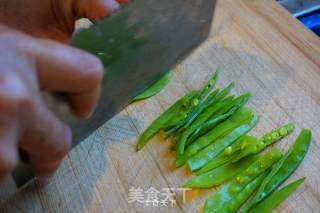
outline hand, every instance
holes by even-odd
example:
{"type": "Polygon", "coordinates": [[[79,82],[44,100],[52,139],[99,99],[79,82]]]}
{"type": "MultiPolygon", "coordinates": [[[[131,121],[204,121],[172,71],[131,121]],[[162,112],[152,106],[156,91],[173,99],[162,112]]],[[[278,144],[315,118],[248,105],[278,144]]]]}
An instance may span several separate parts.
{"type": "Polygon", "coordinates": [[[96,20],[106,16],[113,12],[114,10],[119,9],[120,5],[127,2],[127,0],[27,0],[0,0],[0,23],[23,31],[33,36],[44,38],[47,38],[63,42],[68,42],[74,30],[74,23],[79,18],[88,18],[91,20],[96,20]]]}
{"type": "Polygon", "coordinates": [[[32,0],[28,1],[20,0],[2,0],[0,4],[0,22],[8,26],[0,25],[0,152],[0,179],[14,170],[19,160],[18,147],[29,155],[31,166],[37,176],[49,176],[53,174],[70,148],[71,144],[71,133],[69,127],[57,118],[44,104],[40,92],[41,90],[66,93],[69,99],[70,108],[76,116],[87,118],[95,108],[100,92],[100,85],[102,77],[103,68],[100,61],[95,57],[81,51],[44,38],[49,38],[57,41],[68,42],[74,29],[74,21],[80,17],[87,17],[94,20],[107,15],[120,6],[115,0],[32,0]],[[12,29],[13,28],[26,32],[24,33],[12,29]]]}
{"type": "Polygon", "coordinates": [[[69,149],[71,144],[71,133],[68,126],[55,117],[53,113],[47,109],[41,97],[40,90],[56,92],[63,92],[68,95],[71,108],[77,116],[85,118],[89,116],[94,109],[99,96],[103,68],[99,60],[92,56],[79,50],[48,40],[39,39],[35,39],[19,32],[0,26],[0,130],[0,178],[11,172],[15,167],[18,161],[18,146],[29,155],[31,165],[37,176],[49,176],[54,172],[69,149]]]}

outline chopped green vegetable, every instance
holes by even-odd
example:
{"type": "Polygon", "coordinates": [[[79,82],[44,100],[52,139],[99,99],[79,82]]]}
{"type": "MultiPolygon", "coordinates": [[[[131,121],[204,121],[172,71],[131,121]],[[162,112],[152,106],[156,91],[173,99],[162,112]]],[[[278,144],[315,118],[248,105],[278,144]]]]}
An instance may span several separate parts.
{"type": "Polygon", "coordinates": [[[291,134],[294,130],[295,128],[294,124],[290,123],[288,124],[287,124],[266,134],[262,137],[262,140],[266,145],[267,146],[276,142],[291,134]]]}
{"type": "Polygon", "coordinates": [[[164,89],[169,82],[172,77],[172,71],[168,71],[167,73],[162,76],[160,80],[159,80],[144,91],[140,94],[136,96],[133,100],[134,101],[138,101],[146,99],[155,95],[164,89]]]}
{"type": "Polygon", "coordinates": [[[251,192],[251,189],[250,183],[260,176],[264,176],[266,171],[268,171],[270,167],[280,159],[282,155],[280,151],[276,148],[274,148],[254,162],[247,168],[225,185],[222,188],[206,201],[204,211],[204,213],[212,213],[219,212],[224,209],[227,208],[226,205],[230,204],[233,199],[235,199],[240,194],[242,198],[237,201],[233,205],[237,206],[241,205],[245,201],[244,197],[248,198],[249,191],[251,192]],[[241,195],[241,193],[244,189],[246,195],[241,195]],[[246,190],[247,185],[250,189],[250,190],[246,190]]]}
{"type": "Polygon", "coordinates": [[[249,204],[247,208],[248,209],[258,203],[266,197],[271,193],[293,173],[302,162],[308,150],[311,143],[312,136],[311,131],[307,129],[303,129],[293,145],[277,164],[274,167],[270,173],[263,182],[259,188],[258,192],[249,204]]]}
{"type": "Polygon", "coordinates": [[[236,140],[249,131],[256,125],[258,121],[258,117],[257,116],[253,116],[249,122],[242,125],[235,129],[225,136],[221,138],[204,149],[199,152],[194,156],[190,158],[187,162],[187,164],[191,171],[195,171],[201,168],[205,165],[211,160],[215,158],[219,154],[227,147],[236,141],[236,140]]]}
{"type": "Polygon", "coordinates": [[[244,141],[246,141],[250,143],[258,139],[255,138],[255,137],[247,135],[243,135],[245,136],[240,137],[234,144],[228,147],[221,153],[215,158],[209,162],[203,167],[198,171],[195,173],[200,174],[207,172],[220,166],[224,164],[232,162],[232,160],[239,156],[239,154],[241,154],[242,153],[235,148],[235,147],[242,143],[244,141]]]}
{"type": "Polygon", "coordinates": [[[198,152],[217,140],[243,124],[247,123],[251,120],[253,115],[250,109],[242,107],[233,114],[232,116],[222,123],[215,128],[211,130],[206,134],[197,139],[197,140],[187,147],[187,148],[184,154],[178,157],[176,164],[178,166],[183,165],[189,158],[198,153],[198,152]]]}
{"type": "Polygon", "coordinates": [[[161,130],[166,128],[166,127],[171,125],[171,124],[176,122],[176,120],[183,118],[188,111],[190,105],[193,99],[197,94],[197,92],[193,91],[180,99],[162,114],[154,121],[152,123],[143,133],[140,137],[137,146],[137,150],[138,150],[142,149],[147,142],[157,133],[161,130]]]}
{"type": "Polygon", "coordinates": [[[250,213],[269,213],[286,199],[304,182],[305,178],[301,178],[301,179],[295,181],[289,184],[278,191],[277,191],[273,193],[264,200],[256,205],[247,212],[250,213]]]}
{"type": "Polygon", "coordinates": [[[189,112],[186,117],[182,120],[178,122],[171,128],[165,131],[168,136],[172,135],[182,128],[188,123],[190,119],[195,119],[202,111],[205,107],[203,107],[205,103],[206,100],[211,97],[209,94],[211,90],[215,85],[219,75],[219,69],[218,67],[216,71],[209,80],[207,84],[200,90],[198,96],[194,100],[194,102],[189,112]]]}
{"type": "Polygon", "coordinates": [[[195,188],[208,188],[219,185],[234,177],[236,175],[245,169],[256,160],[257,160],[259,156],[257,155],[252,155],[239,161],[235,163],[230,163],[217,168],[212,170],[208,172],[195,177],[184,184],[184,187],[195,188]]]}

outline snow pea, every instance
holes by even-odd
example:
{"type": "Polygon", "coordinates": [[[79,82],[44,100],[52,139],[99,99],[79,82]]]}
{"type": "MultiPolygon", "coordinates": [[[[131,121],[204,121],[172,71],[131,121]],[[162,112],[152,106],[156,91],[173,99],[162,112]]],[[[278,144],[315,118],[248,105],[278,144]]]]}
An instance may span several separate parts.
{"type": "Polygon", "coordinates": [[[276,142],[291,134],[294,130],[295,129],[295,125],[293,123],[289,123],[279,128],[275,129],[270,132],[266,134],[262,137],[262,140],[266,145],[267,146],[276,142]]]}
{"type": "MultiPolygon", "coordinates": [[[[248,140],[242,143],[240,147],[240,149],[238,149],[238,153],[233,155],[232,162],[236,162],[243,158],[244,157],[249,155],[258,153],[264,149],[266,148],[266,144],[264,143],[260,140],[254,137],[251,138],[253,138],[251,142],[251,144],[248,140]]],[[[226,148],[225,151],[228,151],[228,148],[226,148]]]]}
{"type": "Polygon", "coordinates": [[[248,209],[260,202],[270,194],[292,174],[302,162],[308,150],[311,143],[312,135],[311,131],[308,129],[303,129],[293,145],[277,164],[274,167],[270,173],[263,182],[259,188],[258,192],[249,204],[247,208],[248,209]]]}
{"type": "Polygon", "coordinates": [[[186,118],[180,122],[175,125],[175,127],[165,131],[166,135],[171,135],[180,133],[186,129],[204,110],[210,107],[216,103],[218,103],[224,99],[230,92],[233,87],[234,87],[234,83],[230,83],[228,86],[221,91],[218,89],[210,94],[206,101],[205,101],[197,106],[199,107],[194,107],[194,109],[190,110],[190,112],[186,118]],[[218,93],[215,92],[218,90],[218,93]]]}
{"type": "Polygon", "coordinates": [[[176,122],[176,120],[180,119],[185,116],[193,99],[197,94],[197,91],[193,91],[181,98],[177,101],[169,108],[163,113],[155,120],[152,123],[143,133],[140,137],[138,142],[137,145],[137,150],[141,150],[145,145],[154,135],[167,126],[171,125],[176,122]]]}
{"type": "Polygon", "coordinates": [[[231,96],[224,100],[213,105],[203,112],[203,113],[199,115],[197,119],[186,129],[181,134],[177,143],[177,154],[178,156],[183,155],[186,144],[188,138],[193,132],[197,127],[207,120],[218,111],[226,105],[232,102],[233,101],[233,97],[231,96]]]}
{"type": "Polygon", "coordinates": [[[260,139],[253,140],[255,139],[253,138],[251,142],[245,141],[240,145],[241,149],[241,153],[236,156],[232,161],[234,162],[237,161],[245,156],[246,156],[260,152],[268,146],[286,137],[291,134],[294,130],[295,126],[291,123],[289,123],[279,128],[275,129],[270,132],[266,134],[260,139]]]}
{"type": "Polygon", "coordinates": [[[280,159],[282,155],[280,150],[274,147],[273,149],[260,157],[254,162],[250,166],[235,177],[228,183],[226,184],[217,192],[206,201],[204,211],[206,213],[213,213],[221,211],[221,208],[224,208],[226,205],[228,203],[244,190],[245,190],[245,187],[266,171],[275,163],[280,159]]]}
{"type": "Polygon", "coordinates": [[[267,174],[268,174],[269,170],[267,170],[252,181],[240,192],[235,195],[233,199],[223,205],[223,207],[216,212],[223,213],[236,213],[238,210],[245,202],[251,195],[259,186],[264,179],[267,174]]]}
{"type": "Polygon", "coordinates": [[[278,191],[275,192],[269,196],[264,200],[260,203],[255,206],[248,211],[248,213],[269,213],[275,208],[288,197],[304,182],[305,178],[301,178],[289,184],[278,191]]]}
{"type": "Polygon", "coordinates": [[[178,156],[178,159],[176,163],[177,166],[183,165],[189,158],[197,153],[202,149],[209,145],[211,143],[243,124],[248,123],[250,119],[251,120],[253,115],[251,110],[247,108],[241,107],[243,108],[238,109],[231,117],[210,131],[206,134],[202,136],[193,143],[187,147],[187,148],[184,154],[180,156],[178,156]]]}
{"type": "Polygon", "coordinates": [[[227,117],[231,116],[235,111],[241,107],[246,104],[251,97],[251,93],[246,93],[236,99],[228,105],[227,105],[223,108],[213,117],[209,120],[203,123],[199,124],[195,130],[194,131],[190,138],[187,142],[188,144],[192,142],[197,138],[204,134],[215,127],[220,121],[225,119],[227,117]]]}
{"type": "Polygon", "coordinates": [[[208,95],[211,91],[211,89],[215,86],[219,76],[220,71],[220,67],[217,67],[216,71],[213,74],[210,78],[206,85],[202,88],[198,98],[200,102],[201,102],[206,99],[208,95]]]}
{"type": "MultiPolygon", "coordinates": [[[[240,154],[242,153],[240,151],[235,149],[235,148],[232,148],[232,153],[230,153],[226,154],[226,149],[227,151],[229,147],[228,147],[223,151],[225,152],[220,153],[217,157],[208,162],[206,165],[196,172],[197,175],[199,175],[209,171],[218,167],[224,164],[232,162],[232,160],[240,154]]],[[[247,135],[245,135],[241,137],[231,146],[233,147],[235,143],[236,144],[241,144],[243,140],[244,141],[248,141],[257,140],[255,137],[247,135]]]]}
{"type": "Polygon", "coordinates": [[[184,187],[195,188],[208,188],[222,184],[222,183],[227,181],[245,169],[256,160],[257,160],[259,156],[257,155],[252,155],[239,161],[235,163],[229,163],[205,173],[195,177],[188,181],[184,184],[184,187]]]}
{"type": "MultiPolygon", "coordinates": [[[[175,133],[181,128],[188,122],[188,120],[192,118],[194,114],[196,114],[200,107],[199,106],[203,105],[203,104],[208,97],[209,92],[210,93],[211,90],[215,85],[217,81],[219,73],[219,70],[217,70],[212,76],[209,80],[207,84],[199,91],[198,95],[194,101],[193,106],[191,107],[189,112],[185,118],[178,122],[172,127],[171,128],[166,130],[166,135],[169,136],[173,135],[175,133]]],[[[215,95],[212,97],[209,94],[209,97],[213,98],[214,100],[215,95]]],[[[215,94],[216,93],[214,91],[213,94],[215,94]]]]}
{"type": "Polygon", "coordinates": [[[222,100],[229,94],[231,90],[234,86],[234,83],[230,83],[228,86],[218,93],[215,95],[217,96],[211,97],[209,95],[208,99],[201,104],[200,105],[193,113],[190,113],[190,115],[186,120],[186,122],[181,129],[181,131],[182,131],[188,127],[203,111],[212,105],[222,100]]]}
{"type": "Polygon", "coordinates": [[[260,139],[252,136],[246,135],[242,137],[233,144],[225,149],[223,153],[219,154],[216,158],[212,160],[197,172],[197,174],[202,174],[228,162],[235,162],[249,155],[258,153],[264,149],[268,146],[282,139],[292,133],[294,129],[294,124],[290,123],[278,128],[273,130],[267,133],[260,139]]]}
{"type": "Polygon", "coordinates": [[[172,77],[172,71],[169,71],[165,73],[158,81],[153,84],[148,88],[141,93],[135,97],[134,96],[133,101],[138,101],[146,99],[155,95],[164,89],[167,85],[172,77]]]}
{"type": "Polygon", "coordinates": [[[248,123],[243,124],[230,132],[226,135],[205,148],[195,155],[189,159],[188,158],[187,164],[189,168],[191,171],[195,171],[199,169],[209,162],[211,160],[215,158],[219,154],[228,146],[235,142],[236,140],[249,131],[256,125],[258,121],[258,117],[254,115],[248,123]]]}

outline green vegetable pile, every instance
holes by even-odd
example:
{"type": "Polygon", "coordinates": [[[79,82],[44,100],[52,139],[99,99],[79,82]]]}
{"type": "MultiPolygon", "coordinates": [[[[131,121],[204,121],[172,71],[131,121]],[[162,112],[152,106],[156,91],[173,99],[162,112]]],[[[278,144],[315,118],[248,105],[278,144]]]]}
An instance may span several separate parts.
{"type": "Polygon", "coordinates": [[[146,129],[139,139],[136,149],[141,150],[152,137],[160,131],[164,131],[165,135],[172,138],[175,143],[176,157],[176,167],[185,165],[197,175],[185,183],[183,187],[196,188],[209,188],[218,186],[226,182],[221,188],[206,201],[204,208],[204,213],[225,212],[237,212],[252,195],[247,205],[242,208],[241,212],[269,212],[283,201],[301,185],[305,178],[297,180],[277,191],[278,187],[295,171],[305,157],[311,142],[312,135],[310,130],[304,128],[291,147],[284,155],[278,148],[274,147],[262,153],[267,147],[279,141],[292,133],[295,128],[294,124],[289,123],[258,138],[248,134],[251,129],[258,123],[259,117],[253,113],[251,109],[244,106],[252,96],[249,92],[239,96],[235,96],[230,93],[235,83],[230,84],[224,88],[215,88],[219,73],[219,68],[202,89],[193,91],[181,98],[167,110],[146,129]]]}

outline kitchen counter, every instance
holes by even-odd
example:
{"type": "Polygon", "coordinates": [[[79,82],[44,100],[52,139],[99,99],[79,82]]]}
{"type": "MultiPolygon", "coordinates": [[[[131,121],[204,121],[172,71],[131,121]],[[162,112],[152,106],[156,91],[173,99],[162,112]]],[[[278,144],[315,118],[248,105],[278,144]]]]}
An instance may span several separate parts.
{"type": "MultiPolygon", "coordinates": [[[[132,104],[100,128],[76,148],[72,150],[55,176],[46,183],[35,182],[9,199],[0,209],[5,212],[149,212],[199,212],[205,201],[214,190],[196,190],[188,194],[186,203],[179,192],[177,196],[177,203],[168,207],[151,207],[139,202],[128,203],[129,190],[140,188],[147,191],[151,187],[157,190],[180,187],[185,181],[191,177],[185,168],[174,169],[174,153],[170,151],[170,141],[165,141],[158,135],[140,152],[136,154],[135,147],[138,136],[160,113],[177,99],[193,88],[201,88],[217,65],[221,66],[222,70],[219,86],[225,85],[232,80],[236,82],[234,93],[239,94],[249,90],[254,94],[249,106],[260,116],[260,123],[251,133],[258,136],[272,129],[288,122],[295,122],[298,128],[293,135],[278,144],[282,150],[287,150],[303,126],[313,130],[314,138],[308,154],[302,164],[287,182],[303,177],[307,177],[305,183],[276,210],[280,212],[317,212],[320,208],[320,53],[320,39],[300,23],[275,1],[265,0],[219,0],[210,38],[174,69],[174,77],[166,89],[156,96],[145,101],[132,104]]],[[[16,190],[9,178],[7,183],[3,186],[0,195],[7,194],[16,190]]]]}

